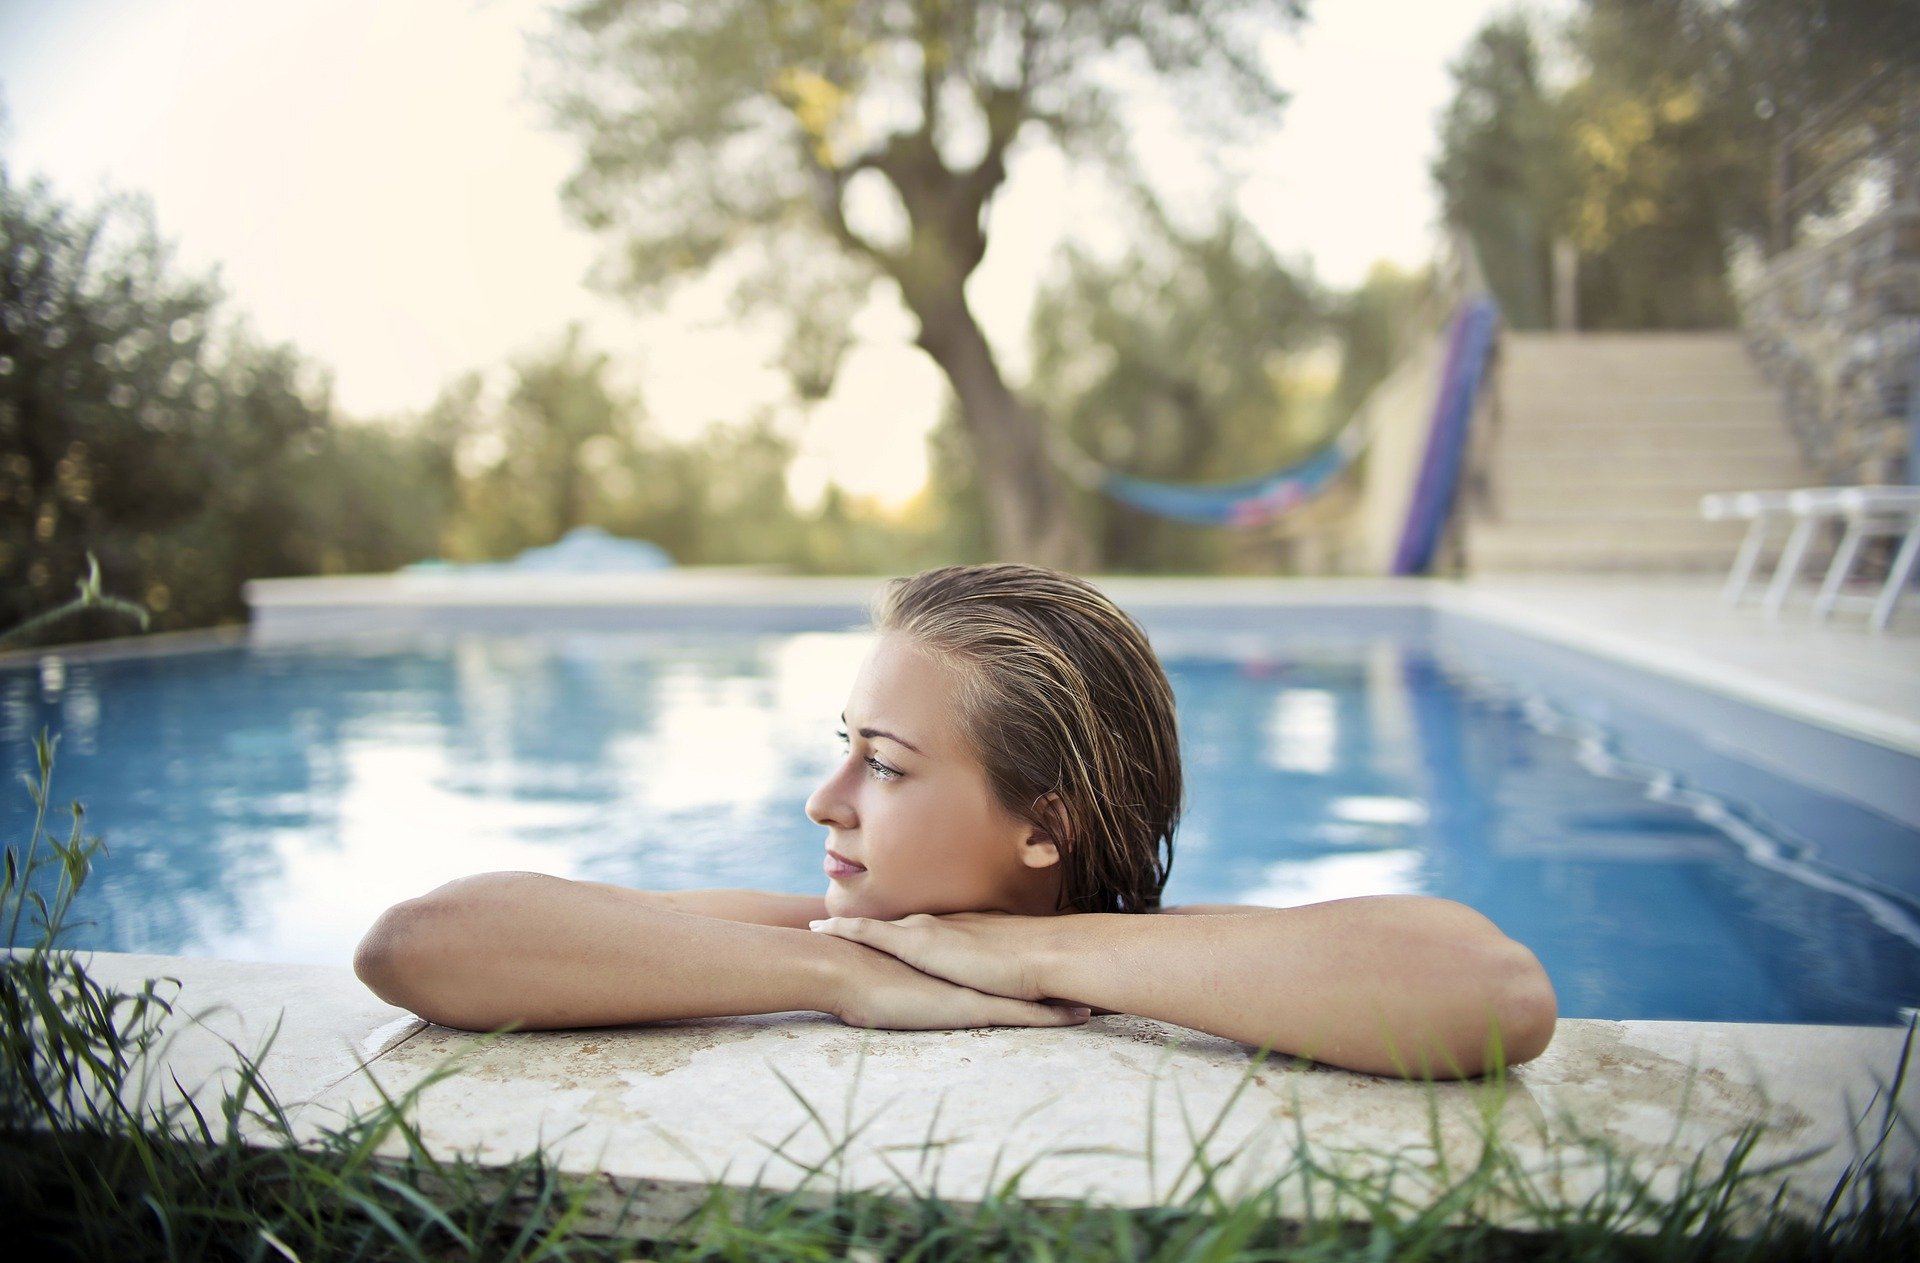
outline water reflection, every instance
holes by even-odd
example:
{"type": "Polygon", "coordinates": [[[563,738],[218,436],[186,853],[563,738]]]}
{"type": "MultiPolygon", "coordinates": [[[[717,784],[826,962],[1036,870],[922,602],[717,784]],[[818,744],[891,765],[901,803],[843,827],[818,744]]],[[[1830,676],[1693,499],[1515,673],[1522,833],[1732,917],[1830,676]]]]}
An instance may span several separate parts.
{"type": "Polygon", "coordinates": [[[1192,658],[1169,664],[1181,705],[1189,775],[1186,839],[1195,829],[1216,840],[1201,865],[1176,862],[1167,902],[1293,903],[1348,896],[1417,890],[1456,899],[1482,911],[1541,955],[1569,1016],[1885,1023],[1920,996],[1920,951],[1878,929],[1858,903],[1772,873],[1749,861],[1727,835],[1682,806],[1657,800],[1645,782],[1606,774],[1568,737],[1537,728],[1523,702],[1421,649],[1383,642],[1343,649],[1308,648],[1248,670],[1245,663],[1192,658]]]}
{"type": "MultiPolygon", "coordinates": [[[[614,636],[540,638],[450,637],[417,652],[224,651],[140,660],[65,663],[56,671],[0,673],[8,779],[32,770],[31,737],[43,724],[60,734],[55,800],[83,799],[109,848],[88,888],[80,946],[340,963],[378,910],[461,874],[512,867],[650,886],[738,885],[818,890],[819,830],[804,818],[803,800],[835,759],[831,735],[866,638],[823,635],[691,642],[614,636]]],[[[20,835],[31,823],[25,790],[0,807],[0,822],[20,835]]]]}

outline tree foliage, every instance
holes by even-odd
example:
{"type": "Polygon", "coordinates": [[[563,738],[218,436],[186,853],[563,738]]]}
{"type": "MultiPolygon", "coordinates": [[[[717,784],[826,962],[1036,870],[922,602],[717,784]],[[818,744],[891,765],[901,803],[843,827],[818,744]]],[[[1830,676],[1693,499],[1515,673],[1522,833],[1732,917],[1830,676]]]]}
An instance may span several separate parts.
{"type": "Polygon", "coordinates": [[[1920,69],[1920,7],[1860,0],[1584,0],[1562,27],[1546,32],[1517,16],[1497,19],[1482,30],[1453,69],[1457,88],[1442,125],[1442,152],[1434,171],[1449,216],[1471,230],[1492,287],[1513,326],[1534,329],[1550,323],[1550,245],[1559,238],[1578,251],[1580,324],[1591,328],[1715,326],[1731,322],[1733,310],[1725,279],[1728,252],[1738,240],[1759,240],[1767,229],[1779,140],[1888,68],[1920,69]],[[1551,84],[1543,67],[1557,52],[1567,69],[1551,84]]]}
{"type": "Polygon", "coordinates": [[[240,587],[251,577],[394,565],[421,533],[406,498],[367,500],[361,478],[398,469],[412,453],[393,435],[351,432],[334,422],[323,377],[289,347],[262,345],[242,329],[222,324],[219,289],[211,279],[179,275],[143,201],[117,197],[85,211],[65,204],[40,180],[20,185],[0,163],[0,575],[0,624],[11,624],[63,602],[96,555],[108,589],[126,593],[151,610],[158,628],[202,625],[241,616],[240,587]]]}
{"type": "MultiPolygon", "coordinates": [[[[586,348],[577,329],[511,365],[502,397],[490,399],[481,373],[453,380],[420,416],[362,423],[335,413],[324,373],[290,346],[263,344],[227,315],[215,281],[181,273],[143,200],[120,197],[83,210],[61,201],[43,181],[18,184],[0,164],[0,627],[13,627],[68,603],[96,557],[103,587],[151,610],[154,631],[242,619],[244,583],[258,577],[385,571],[436,555],[469,561],[509,557],[584,523],[660,543],[681,562],[885,569],[890,548],[919,557],[932,528],[907,530],[842,501],[810,516],[792,506],[785,484],[794,444],[768,417],[673,444],[647,434],[641,403],[611,386],[609,357],[586,348]]],[[[88,608],[36,629],[38,641],[128,633],[133,625],[88,608]]]]}
{"type": "Polygon", "coordinates": [[[1456,91],[1441,121],[1441,156],[1433,171],[1449,219],[1470,229],[1490,285],[1510,325],[1523,329],[1545,328],[1551,321],[1551,242],[1565,231],[1567,174],[1560,114],[1543,79],[1542,52],[1528,19],[1518,14],[1496,19],[1478,33],[1453,68],[1456,91]]]}
{"type": "MultiPolygon", "coordinates": [[[[1110,264],[1070,247],[1061,277],[1042,289],[1032,316],[1033,394],[1071,444],[1108,466],[1142,478],[1179,483],[1225,481],[1282,465],[1301,455],[1321,437],[1318,413],[1305,416],[1291,378],[1291,358],[1323,330],[1326,302],[1315,286],[1278,260],[1249,221],[1223,208],[1206,231],[1192,232],[1174,224],[1149,201],[1129,254],[1110,264]]],[[[1220,531],[1156,518],[1097,494],[1080,505],[1093,527],[1103,568],[1201,570],[1219,566],[1229,543],[1220,531]]]]}
{"type": "Polygon", "coordinates": [[[829,389],[846,319],[875,279],[888,278],[920,325],[917,339],[953,384],[996,544],[1004,554],[1069,563],[1082,559],[1077,530],[1045,458],[1037,422],[1007,386],[969,306],[964,285],[986,253],[988,208],[1007,178],[1013,147],[1034,136],[1078,155],[1121,160],[1117,72],[1159,80],[1181,96],[1187,117],[1217,130],[1268,117],[1283,97],[1259,61],[1258,34],[1301,17],[1302,0],[1191,0],[1097,4],[1034,0],[721,0],[701,5],[595,0],[572,7],[551,44],[557,116],[583,140],[584,158],[564,193],[579,220],[620,243],[609,282],[648,295],[674,280],[724,266],[736,270],[743,298],[775,301],[792,317],[789,360],[806,368],[802,394],[815,399],[829,389]]]}

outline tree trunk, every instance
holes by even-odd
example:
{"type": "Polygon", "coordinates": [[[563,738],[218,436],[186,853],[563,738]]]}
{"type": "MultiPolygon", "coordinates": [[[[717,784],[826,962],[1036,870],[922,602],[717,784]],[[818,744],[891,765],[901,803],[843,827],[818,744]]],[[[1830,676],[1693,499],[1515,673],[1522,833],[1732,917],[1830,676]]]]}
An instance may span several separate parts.
{"type": "Polygon", "coordinates": [[[1089,570],[1095,560],[1085,532],[1074,517],[1068,493],[1048,454],[1038,420],[1005,385],[989,346],[960,293],[954,293],[937,302],[910,303],[922,323],[917,343],[937,362],[954,389],[974,454],[996,558],[1073,571],[1089,570]]]}

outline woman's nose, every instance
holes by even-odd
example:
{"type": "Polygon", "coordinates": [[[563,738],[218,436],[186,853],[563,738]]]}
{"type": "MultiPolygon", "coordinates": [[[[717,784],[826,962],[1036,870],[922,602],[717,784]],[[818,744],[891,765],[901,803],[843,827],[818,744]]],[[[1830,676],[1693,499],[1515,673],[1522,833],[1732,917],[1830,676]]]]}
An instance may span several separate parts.
{"type": "Polygon", "coordinates": [[[813,792],[806,801],[805,809],[810,821],[820,825],[833,825],[845,828],[853,825],[853,812],[841,787],[843,769],[837,767],[813,792]]]}

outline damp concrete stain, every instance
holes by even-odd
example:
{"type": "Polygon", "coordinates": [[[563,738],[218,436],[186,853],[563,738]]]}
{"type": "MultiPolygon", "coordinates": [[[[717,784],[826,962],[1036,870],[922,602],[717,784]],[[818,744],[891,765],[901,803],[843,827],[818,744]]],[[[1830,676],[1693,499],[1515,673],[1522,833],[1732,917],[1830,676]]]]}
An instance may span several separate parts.
{"type": "Polygon", "coordinates": [[[857,1061],[862,1057],[868,1060],[885,1059],[911,1063],[919,1060],[928,1036],[938,1037],[949,1036],[951,1032],[874,1031],[861,1030],[848,1035],[829,1036],[817,1047],[829,1067],[839,1068],[846,1064],[850,1055],[857,1061]]]}
{"type": "Polygon", "coordinates": [[[567,1087],[580,1080],[596,1080],[625,1069],[663,1077],[686,1066],[696,1055],[724,1045],[753,1040],[761,1033],[758,1026],[722,1021],[698,1021],[598,1029],[589,1034],[578,1031],[526,1032],[501,1036],[483,1048],[477,1035],[433,1025],[389,1055],[383,1065],[429,1067],[459,1056],[462,1075],[488,1082],[544,1081],[567,1087]]]}
{"type": "Polygon", "coordinates": [[[1771,1139],[1789,1138],[1811,1127],[1814,1121],[1793,1106],[1771,1101],[1760,1087],[1731,1079],[1719,1069],[1697,1070],[1688,1064],[1627,1043],[1628,1028],[1618,1023],[1589,1023],[1577,1043],[1555,1045],[1555,1062],[1540,1075],[1543,1089],[1574,1104],[1586,1128],[1640,1144],[1664,1147],[1682,1125],[1706,1126],[1728,1134],[1753,1122],[1763,1123],[1771,1139]],[[1655,1139],[1638,1136],[1633,1121],[1663,1114],[1668,1120],[1668,1134],[1655,1139]]]}

